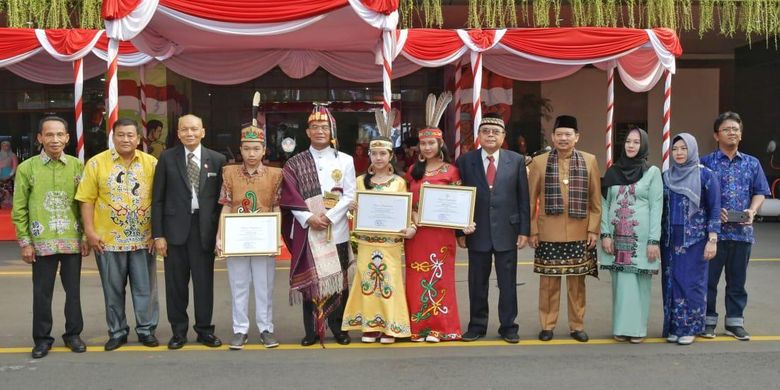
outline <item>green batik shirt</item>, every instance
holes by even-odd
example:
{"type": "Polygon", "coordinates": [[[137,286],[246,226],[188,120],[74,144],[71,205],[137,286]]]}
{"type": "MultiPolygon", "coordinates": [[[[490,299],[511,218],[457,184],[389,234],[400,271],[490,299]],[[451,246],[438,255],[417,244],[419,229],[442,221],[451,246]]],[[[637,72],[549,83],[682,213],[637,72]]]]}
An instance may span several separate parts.
{"type": "Polygon", "coordinates": [[[32,244],[37,256],[80,253],[80,247],[82,232],[78,202],[74,198],[83,172],[83,163],[76,158],[63,153],[58,160],[51,159],[44,151],[38,156],[32,157],[18,165],[15,181],[12,218],[15,226],[18,242],[21,247],[32,244]]]}

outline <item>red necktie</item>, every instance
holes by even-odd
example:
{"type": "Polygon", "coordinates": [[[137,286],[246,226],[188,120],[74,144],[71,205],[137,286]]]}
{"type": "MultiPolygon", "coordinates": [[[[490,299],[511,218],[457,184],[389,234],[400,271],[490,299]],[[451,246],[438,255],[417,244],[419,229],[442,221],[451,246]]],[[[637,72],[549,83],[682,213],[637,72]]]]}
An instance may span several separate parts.
{"type": "Polygon", "coordinates": [[[494,163],[494,157],[492,156],[487,156],[488,161],[489,161],[486,172],[486,176],[487,182],[490,188],[492,189],[495,180],[496,172],[496,167],[494,163]]]}

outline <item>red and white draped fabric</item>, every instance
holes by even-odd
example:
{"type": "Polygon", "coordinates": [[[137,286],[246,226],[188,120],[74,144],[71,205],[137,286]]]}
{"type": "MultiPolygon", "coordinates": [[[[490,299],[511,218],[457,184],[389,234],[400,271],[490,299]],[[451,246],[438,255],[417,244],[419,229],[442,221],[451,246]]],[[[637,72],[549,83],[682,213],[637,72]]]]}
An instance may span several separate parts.
{"type": "MultiPolygon", "coordinates": [[[[48,84],[57,84],[74,83],[74,111],[76,123],[77,155],[84,160],[84,143],[82,111],[83,103],[83,86],[85,78],[95,77],[105,72],[105,63],[102,61],[108,42],[103,30],[69,29],[0,29],[0,67],[5,67],[12,72],[31,81],[48,84]]],[[[155,60],[151,56],[141,53],[128,42],[122,42],[123,49],[118,51],[116,63],[123,66],[137,66],[155,60]]]]}
{"type": "MultiPolygon", "coordinates": [[[[143,52],[158,57],[171,57],[163,61],[168,68],[186,77],[211,84],[236,84],[253,79],[278,66],[291,78],[306,77],[320,67],[340,78],[358,82],[375,82],[383,79],[383,63],[376,61],[377,52],[381,56],[382,32],[395,30],[398,19],[398,0],[265,0],[261,2],[246,2],[231,0],[106,0],[103,4],[103,16],[106,22],[106,33],[111,39],[130,40],[143,52]]],[[[388,63],[387,71],[392,70],[392,64],[388,63]]]]}
{"type": "Polygon", "coordinates": [[[409,71],[413,66],[424,67],[439,67],[456,61],[468,53],[475,73],[480,70],[478,64],[491,71],[514,80],[538,81],[558,79],[573,74],[585,65],[591,65],[606,71],[611,65],[616,68],[624,85],[634,92],[648,92],[660,79],[664,72],[675,73],[675,59],[683,53],[678,38],[672,30],[661,28],[643,30],[619,28],[529,28],[485,31],[481,30],[440,30],[424,29],[402,30],[395,34],[398,57],[394,60],[394,68],[409,71]]]}

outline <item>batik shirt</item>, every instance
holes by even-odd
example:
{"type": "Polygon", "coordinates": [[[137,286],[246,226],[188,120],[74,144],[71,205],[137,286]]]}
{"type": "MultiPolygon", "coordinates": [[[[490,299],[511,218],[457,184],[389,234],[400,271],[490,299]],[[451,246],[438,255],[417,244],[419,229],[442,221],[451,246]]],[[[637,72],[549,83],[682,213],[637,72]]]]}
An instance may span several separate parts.
{"type": "MultiPolygon", "coordinates": [[[[770,196],[770,192],[768,183],[759,160],[752,156],[739,152],[731,159],[719,149],[701,158],[701,163],[716,173],[719,178],[721,194],[721,207],[728,210],[742,211],[749,208],[753,196],[758,195],[770,196]]],[[[738,223],[723,223],[718,240],[730,240],[754,243],[754,230],[752,225],[745,225],[738,223]]]]}
{"type": "Polygon", "coordinates": [[[243,165],[234,165],[224,166],[222,174],[223,184],[221,189],[219,203],[223,205],[229,205],[234,213],[270,212],[279,205],[279,199],[281,190],[282,172],[280,168],[261,166],[255,171],[251,173],[243,165]]]}
{"type": "Polygon", "coordinates": [[[78,203],[73,199],[80,181],[83,168],[82,163],[75,157],[63,154],[56,160],[51,159],[44,151],[39,156],[30,158],[19,165],[16,174],[12,217],[16,230],[18,242],[21,247],[32,245],[37,256],[80,253],[82,233],[78,203]]]}
{"type": "Polygon", "coordinates": [[[157,160],[149,154],[136,150],[133,158],[127,166],[121,157],[113,148],[95,156],[88,161],[85,167],[83,179],[76,195],[77,201],[94,204],[93,224],[96,232],[105,245],[105,250],[113,252],[133,251],[146,248],[151,235],[151,211],[153,178],[157,160]]]}

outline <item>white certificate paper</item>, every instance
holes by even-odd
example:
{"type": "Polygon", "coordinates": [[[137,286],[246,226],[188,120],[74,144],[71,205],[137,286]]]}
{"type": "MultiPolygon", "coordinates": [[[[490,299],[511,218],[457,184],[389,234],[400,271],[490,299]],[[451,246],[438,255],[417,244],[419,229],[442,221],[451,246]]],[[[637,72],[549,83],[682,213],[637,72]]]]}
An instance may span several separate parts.
{"type": "Polygon", "coordinates": [[[461,229],[465,228],[471,224],[473,220],[474,205],[476,192],[475,187],[430,185],[424,184],[421,189],[420,205],[418,205],[419,217],[419,224],[425,226],[456,228],[461,229]]]}
{"type": "Polygon", "coordinates": [[[408,227],[411,213],[411,193],[387,193],[368,191],[358,191],[356,196],[357,202],[357,206],[354,231],[358,232],[369,233],[400,234],[400,231],[408,227]]]}
{"type": "Polygon", "coordinates": [[[246,256],[279,255],[280,213],[253,213],[249,214],[224,214],[222,234],[223,255],[227,257],[232,256],[246,256]]]}

